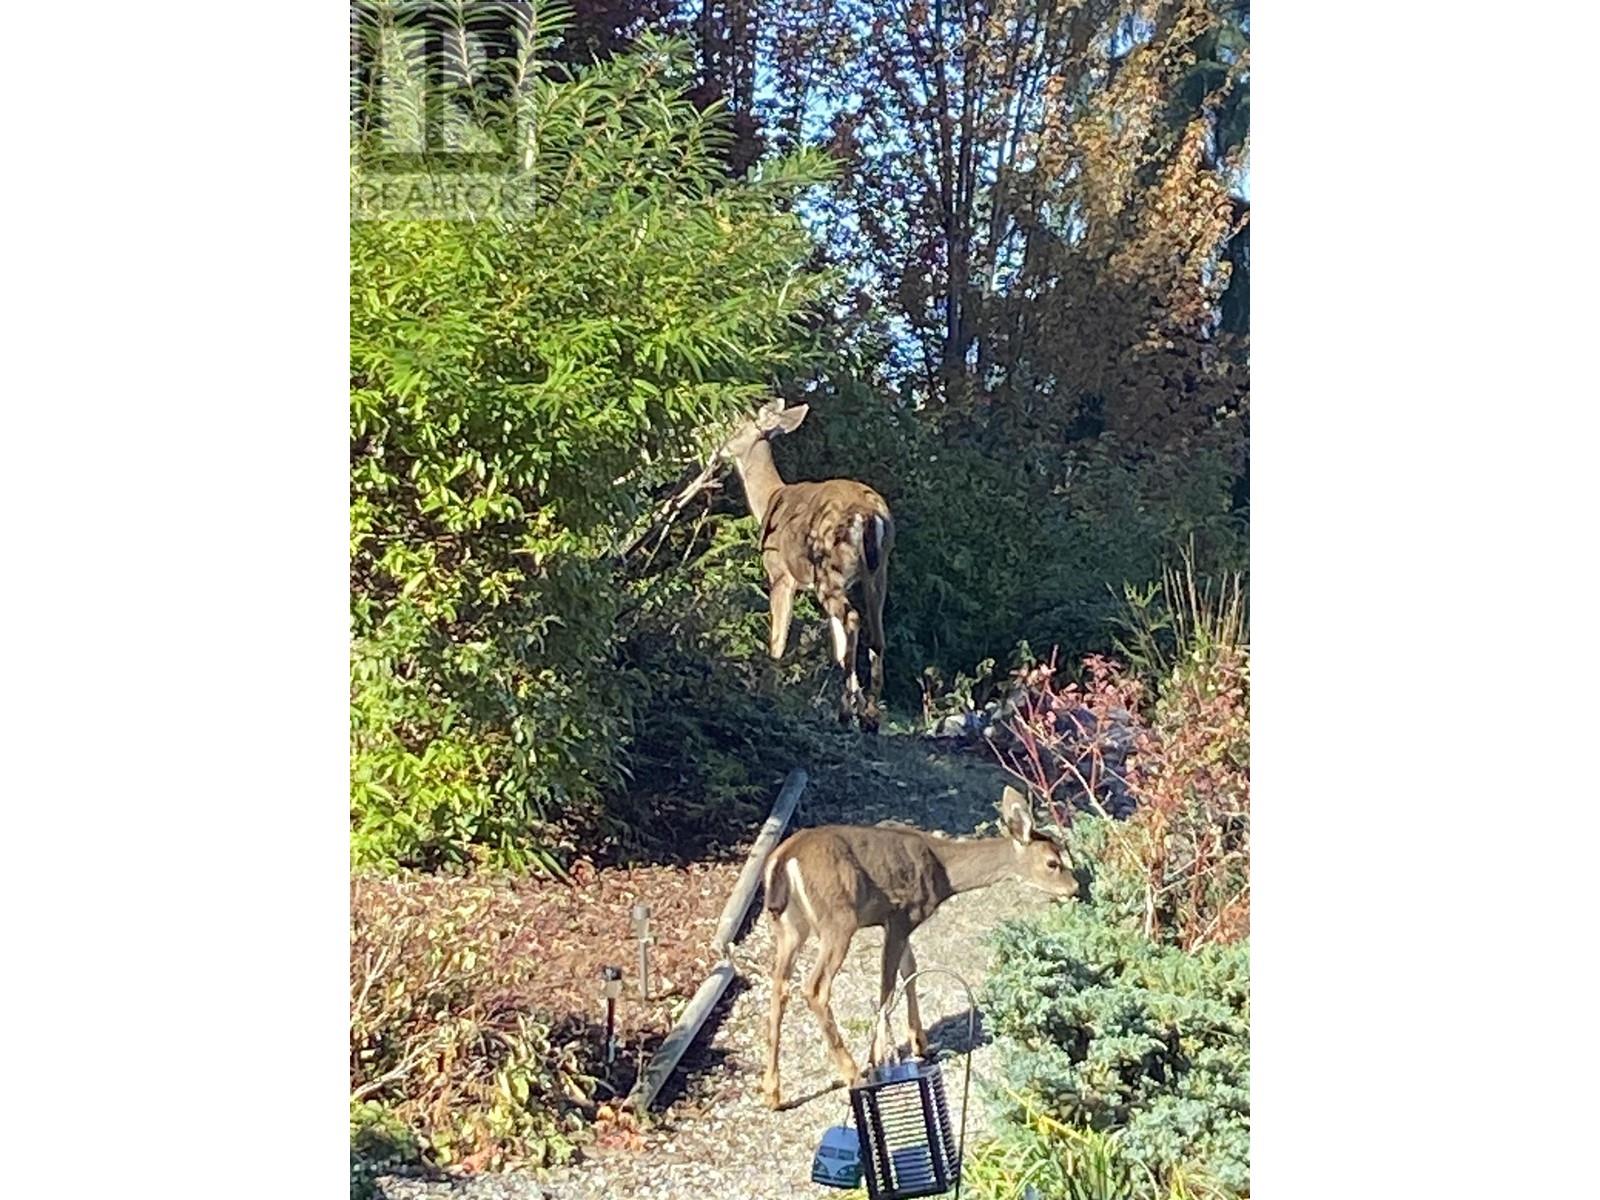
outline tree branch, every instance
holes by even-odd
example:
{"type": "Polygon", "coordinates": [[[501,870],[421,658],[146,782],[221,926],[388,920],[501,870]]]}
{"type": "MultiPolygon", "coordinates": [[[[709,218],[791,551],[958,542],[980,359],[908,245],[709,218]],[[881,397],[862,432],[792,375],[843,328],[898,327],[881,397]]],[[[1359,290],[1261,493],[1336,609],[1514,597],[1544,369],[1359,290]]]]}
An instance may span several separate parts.
{"type": "Polygon", "coordinates": [[[713,454],[704,468],[676,494],[660,504],[644,529],[616,555],[617,562],[622,565],[630,558],[659,530],[658,545],[677,516],[690,501],[701,492],[720,488],[721,482],[715,476],[722,464],[721,451],[713,454]]]}

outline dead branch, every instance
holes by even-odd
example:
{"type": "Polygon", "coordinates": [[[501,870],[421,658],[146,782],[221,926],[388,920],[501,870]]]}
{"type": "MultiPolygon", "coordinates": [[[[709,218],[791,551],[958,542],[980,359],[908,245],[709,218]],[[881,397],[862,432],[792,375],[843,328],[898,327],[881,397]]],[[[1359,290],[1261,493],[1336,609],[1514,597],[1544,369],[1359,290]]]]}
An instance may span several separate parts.
{"type": "Polygon", "coordinates": [[[704,491],[714,490],[722,485],[716,475],[722,464],[721,453],[714,453],[704,468],[677,493],[660,504],[643,529],[617,555],[618,564],[624,563],[656,534],[658,547],[677,516],[695,496],[704,491]]]}

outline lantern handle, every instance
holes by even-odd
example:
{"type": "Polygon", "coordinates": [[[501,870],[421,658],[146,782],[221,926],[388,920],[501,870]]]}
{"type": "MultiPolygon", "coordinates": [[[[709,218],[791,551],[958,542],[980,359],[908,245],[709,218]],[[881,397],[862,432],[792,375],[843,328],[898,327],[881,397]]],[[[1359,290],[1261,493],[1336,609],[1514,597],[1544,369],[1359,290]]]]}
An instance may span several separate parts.
{"type": "MultiPolygon", "coordinates": [[[[965,1138],[970,1091],[972,1054],[975,1046],[978,1007],[974,990],[965,978],[949,968],[933,966],[919,969],[901,979],[886,1001],[880,1006],[874,1027],[874,1039],[880,1024],[886,1025],[897,1000],[914,981],[925,974],[942,974],[955,979],[963,988],[969,1001],[969,1028],[962,1098],[960,1133],[957,1154],[957,1167],[954,1200],[959,1200],[961,1185],[961,1169],[964,1164],[965,1138]]],[[[866,1056],[870,1061],[871,1051],[870,1046],[866,1056]]],[[[900,1059],[896,1050],[896,1063],[900,1059]]]]}

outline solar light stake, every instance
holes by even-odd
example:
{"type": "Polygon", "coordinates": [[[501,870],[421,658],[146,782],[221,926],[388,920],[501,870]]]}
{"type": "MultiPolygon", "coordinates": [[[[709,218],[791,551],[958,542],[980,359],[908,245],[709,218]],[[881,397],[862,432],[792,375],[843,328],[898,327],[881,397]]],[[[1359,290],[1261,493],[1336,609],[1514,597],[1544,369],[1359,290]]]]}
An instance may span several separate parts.
{"type": "Polygon", "coordinates": [[[614,966],[603,966],[601,973],[603,984],[602,988],[605,1004],[604,1060],[608,1065],[614,1061],[616,1048],[615,1027],[616,1003],[621,991],[621,969],[614,966]]]}
{"type": "Polygon", "coordinates": [[[648,999],[650,994],[649,981],[649,945],[654,940],[649,930],[650,907],[640,902],[632,910],[633,930],[639,944],[638,956],[639,966],[639,985],[641,998],[648,999]]]}

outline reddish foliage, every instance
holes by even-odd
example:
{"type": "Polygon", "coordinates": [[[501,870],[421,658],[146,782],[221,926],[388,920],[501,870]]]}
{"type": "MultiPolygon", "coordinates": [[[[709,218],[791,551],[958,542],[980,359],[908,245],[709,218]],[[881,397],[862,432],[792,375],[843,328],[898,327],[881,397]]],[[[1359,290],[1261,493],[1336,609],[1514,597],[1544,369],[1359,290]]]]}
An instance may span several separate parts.
{"type": "Polygon", "coordinates": [[[1053,650],[1049,661],[1015,671],[1009,703],[1012,714],[1006,726],[1016,747],[1000,754],[1002,765],[1043,797],[1059,824],[1070,825],[1075,804],[1107,815],[1106,797],[1133,793],[1135,764],[1130,754],[1141,747],[1148,734],[1136,717],[1144,689],[1137,679],[1125,674],[1119,664],[1099,654],[1083,659],[1084,680],[1057,683],[1057,653],[1053,650]]]}
{"type": "Polygon", "coordinates": [[[1205,942],[1231,942],[1249,934],[1249,787],[1248,648],[1221,644],[1199,659],[1180,662],[1162,683],[1160,696],[1147,713],[1140,710],[1145,689],[1121,665],[1098,655],[1083,659],[1083,680],[1057,684],[1056,659],[1016,673],[1008,729],[1018,747],[1002,757],[1005,766],[1048,803],[1058,822],[1070,825],[1073,807],[1060,801],[1063,794],[1104,813],[1100,798],[1121,786],[1137,801],[1137,810],[1112,833],[1111,846],[1144,880],[1146,933],[1191,949],[1205,942]]]}

